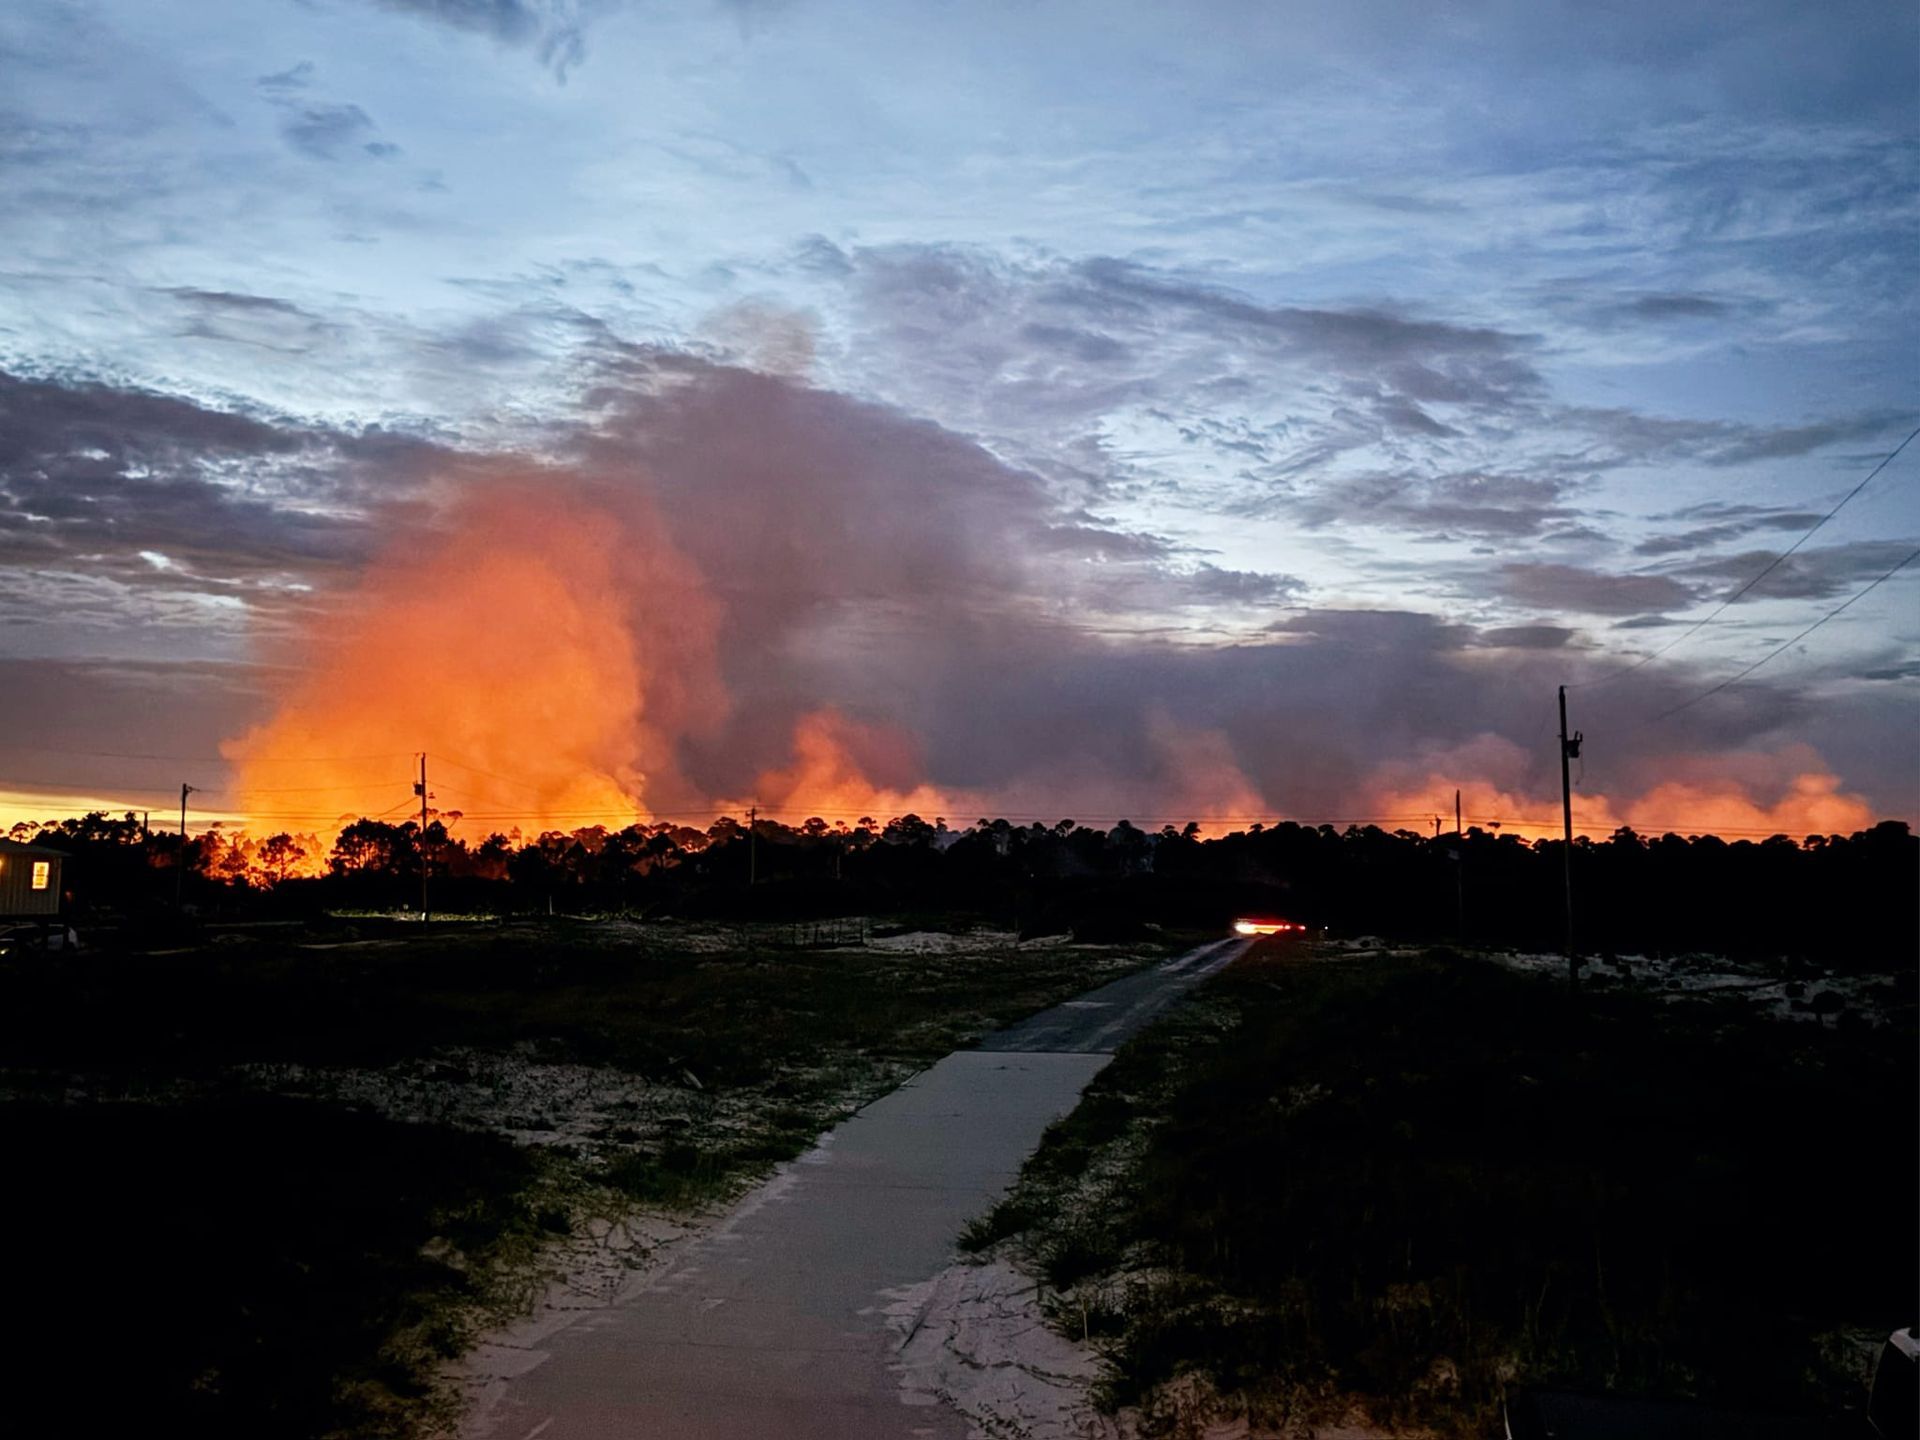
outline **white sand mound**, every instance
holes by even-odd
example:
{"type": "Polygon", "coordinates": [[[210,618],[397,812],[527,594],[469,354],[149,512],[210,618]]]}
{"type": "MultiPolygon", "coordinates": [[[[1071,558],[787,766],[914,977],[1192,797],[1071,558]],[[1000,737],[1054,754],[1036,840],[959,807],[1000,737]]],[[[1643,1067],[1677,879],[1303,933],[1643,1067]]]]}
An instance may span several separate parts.
{"type": "Polygon", "coordinates": [[[904,1400],[911,1404],[947,1404],[966,1418],[973,1436],[1027,1440],[1122,1440],[1129,1432],[1094,1409],[1088,1393],[1101,1368],[1096,1354],[1048,1329],[1041,1312],[1036,1283],[1003,1259],[955,1264],[928,1281],[893,1294],[886,1317],[901,1339],[895,1365],[904,1400]]]}

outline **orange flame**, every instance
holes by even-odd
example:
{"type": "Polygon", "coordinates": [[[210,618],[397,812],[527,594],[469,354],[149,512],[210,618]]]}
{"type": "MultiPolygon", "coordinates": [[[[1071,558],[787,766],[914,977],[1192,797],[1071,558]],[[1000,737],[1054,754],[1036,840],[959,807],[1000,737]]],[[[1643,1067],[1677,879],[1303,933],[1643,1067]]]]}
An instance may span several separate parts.
{"type": "Polygon", "coordinates": [[[223,832],[216,828],[200,839],[200,873],[217,880],[242,883],[257,889],[269,889],[287,879],[318,877],[327,874],[331,842],[310,834],[277,833],[258,837],[242,832],[223,832]]]}

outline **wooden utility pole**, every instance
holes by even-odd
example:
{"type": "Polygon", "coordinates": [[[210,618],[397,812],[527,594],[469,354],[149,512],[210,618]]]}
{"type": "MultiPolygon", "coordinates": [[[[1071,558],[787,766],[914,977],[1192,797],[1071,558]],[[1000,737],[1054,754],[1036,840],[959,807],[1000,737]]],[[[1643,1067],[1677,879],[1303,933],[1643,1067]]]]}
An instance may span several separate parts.
{"type": "Polygon", "coordinates": [[[749,883],[750,887],[757,883],[757,842],[756,838],[757,820],[757,806],[749,808],[749,883]]]}
{"type": "Polygon", "coordinates": [[[1568,736],[1566,706],[1566,686],[1560,686],[1558,694],[1560,728],[1559,735],[1563,798],[1563,870],[1565,905],[1565,948],[1570,989],[1577,992],[1579,987],[1579,967],[1575,952],[1571,863],[1573,835],[1571,813],[1570,759],[1578,757],[1583,737],[1580,731],[1568,736]]]}
{"type": "Polygon", "coordinates": [[[426,752],[421,752],[419,778],[415,788],[421,802],[419,833],[417,842],[421,875],[421,906],[423,925],[430,919],[428,880],[427,836],[428,814],[427,759],[426,752]]]}
{"type": "Polygon", "coordinates": [[[176,912],[181,910],[183,903],[184,874],[187,862],[186,810],[188,795],[195,793],[196,787],[183,783],[181,787],[180,811],[179,847],[176,863],[176,912]]]}
{"type": "Polygon", "coordinates": [[[1458,936],[1464,941],[1464,841],[1462,827],[1461,792],[1456,788],[1455,797],[1455,829],[1456,843],[1454,851],[1456,870],[1456,919],[1458,936]]]}

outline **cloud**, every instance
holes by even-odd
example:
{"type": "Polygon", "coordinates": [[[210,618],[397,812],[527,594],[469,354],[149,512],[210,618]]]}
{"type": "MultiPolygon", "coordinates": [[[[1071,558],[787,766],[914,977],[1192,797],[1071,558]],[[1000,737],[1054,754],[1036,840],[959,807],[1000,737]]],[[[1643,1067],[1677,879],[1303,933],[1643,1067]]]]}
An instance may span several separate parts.
{"type": "Polygon", "coordinates": [[[1615,313],[1635,319],[1658,321],[1712,319],[1724,317],[1736,309],[1730,302],[1710,296],[1694,294],[1651,294],[1636,297],[1615,307],[1615,313]]]}
{"type": "Polygon", "coordinates": [[[1716,294],[1691,291],[1662,291],[1619,294],[1595,304],[1586,295],[1591,286],[1583,283],[1549,298],[1550,307],[1576,324],[1604,333],[1636,332],[1687,336],[1720,325],[1753,321],[1776,313],[1780,308],[1777,302],[1753,296],[1716,294]]]}
{"type": "Polygon", "coordinates": [[[500,44],[530,49],[563,83],[569,70],[584,61],[586,53],[586,29],[593,11],[604,7],[589,0],[373,0],[384,8],[491,38],[500,44]]]}
{"type": "Polygon", "coordinates": [[[1602,615],[1671,610],[1692,602],[1695,592],[1679,581],[1664,575],[1611,574],[1564,564],[1540,562],[1511,562],[1499,567],[1500,590],[1511,599],[1536,608],[1602,615]]]}
{"type": "MultiPolygon", "coordinates": [[[[886,782],[992,798],[1000,810],[1133,817],[1255,795],[1274,811],[1341,822],[1375,794],[1378,757],[1495,736],[1524,755],[1503,793],[1549,795],[1558,773],[1541,737],[1554,686],[1569,677],[1572,632],[1551,624],[1479,627],[1420,612],[1318,608],[1273,618],[1253,640],[1221,645],[1205,617],[1217,607],[1272,610],[1306,598],[1297,579],[1216,564],[1164,536],[1114,526],[1098,512],[1062,506],[1043,479],[934,424],[786,378],[606,341],[577,420],[550,425],[540,454],[460,454],[404,434],[327,431],[138,391],[8,377],[0,462],[1,576],[52,576],[102,615],[227,580],[253,616],[282,618],[259,635],[262,661],[312,663],[283,647],[287,631],[337,636],[374,548],[433,556],[464,496],[510,495],[513,523],[482,529],[497,539],[549,509],[584,537],[645,532],[661,550],[615,546],[593,574],[548,567],[586,606],[643,616],[651,650],[666,654],[698,612],[725,703],[705,700],[674,736],[653,735],[643,760],[654,805],[750,793],[758,776],[793,771],[808,718],[832,710],[848,733],[906,737],[919,770],[886,782]],[[314,591],[274,602],[258,584],[296,575],[314,591]]],[[[1806,701],[1762,683],[1685,713],[1655,734],[1625,740],[1628,722],[1698,688],[1694,672],[1658,667],[1583,706],[1582,722],[1618,786],[1652,785],[1675,746],[1753,744],[1806,716],[1806,701]]],[[[1688,595],[1674,579],[1522,565],[1499,575],[1537,604],[1611,614],[1688,595]]],[[[1855,775],[1885,773],[1841,716],[1833,743],[1853,745],[1855,775]]],[[[445,573],[475,573],[478,555],[443,555],[445,573]]],[[[482,585],[449,591],[449,603],[484,605],[482,585]]],[[[594,743],[606,765],[616,758],[618,725],[594,743]]],[[[30,709],[53,682],[45,671],[20,699],[30,709]]],[[[254,670],[248,684],[280,689],[273,670],[254,670]]]]}
{"type": "Polygon", "coordinates": [[[302,61],[285,70],[260,76],[255,82],[258,87],[269,92],[281,93],[307,89],[312,83],[316,68],[312,61],[302,61]]]}
{"type": "Polygon", "coordinates": [[[1894,665],[1878,666],[1861,671],[1860,678],[1877,682],[1916,680],[1920,678],[1920,659],[1894,665]]]}
{"type": "Polygon", "coordinates": [[[1678,518],[1705,515],[1724,516],[1715,523],[1695,527],[1679,532],[1649,537],[1634,546],[1634,553],[1651,557],[1695,551],[1745,536],[1757,530],[1806,531],[1822,518],[1818,513],[1796,510],[1764,511],[1749,506],[1722,506],[1717,507],[1695,507],[1692,511],[1679,513],[1678,518]]]}
{"type": "Polygon", "coordinates": [[[1567,484],[1555,478],[1492,474],[1477,471],[1428,477],[1391,473],[1365,473],[1328,479],[1284,508],[1311,527],[1374,525],[1438,535],[1515,539],[1538,536],[1578,515],[1578,510],[1564,502],[1567,484]]]}
{"type": "Polygon", "coordinates": [[[1562,649],[1572,639],[1575,632],[1565,627],[1546,625],[1524,625],[1492,628],[1482,631],[1479,639],[1484,645],[1495,648],[1534,649],[1562,649]]]}
{"type": "Polygon", "coordinates": [[[360,106],[348,103],[289,104],[281,125],[282,134],[295,149],[313,158],[329,161],[339,160],[355,150],[381,159],[398,153],[398,146],[372,139],[375,128],[372,120],[360,106]]]}
{"type": "Polygon", "coordinates": [[[1911,421],[1911,412],[1904,414],[1880,411],[1792,426],[1766,427],[1726,427],[1729,433],[1724,443],[1711,449],[1703,458],[1712,465],[1732,466],[1768,459],[1795,458],[1838,443],[1870,439],[1911,421]]]}
{"type": "MultiPolygon", "coordinates": [[[[987,441],[1067,492],[1114,503],[1151,494],[1226,516],[1292,520],[1317,530],[1357,526],[1452,541],[1531,539],[1612,549],[1619,525],[1589,511],[1600,478],[1613,470],[1682,464],[1733,467],[1798,456],[1888,430],[1899,418],[1879,409],[1795,424],[1763,425],[1570,403],[1554,395],[1540,366],[1549,343],[1522,330],[1426,315],[1398,305],[1280,305],[1123,259],[1011,258],[973,246],[909,244],[844,249],[815,235],[794,261],[809,278],[845,290],[853,328],[838,378],[987,441]]],[[[1617,303],[1648,324],[1743,303],[1694,291],[1632,293],[1617,303]]],[[[1695,525],[1676,535],[1646,537],[1641,554],[1674,556],[1737,536],[1738,530],[1695,525]]],[[[1798,507],[1717,525],[1786,528],[1798,507]]]]}
{"type": "Polygon", "coordinates": [[[1766,577],[1740,598],[1742,604],[1785,599],[1823,599],[1836,597],[1889,570],[1915,549],[1913,539],[1858,542],[1802,549],[1780,561],[1774,552],[1757,551],[1721,556],[1682,567],[1677,574],[1728,582],[1728,588],[1735,591],[1766,570],[1766,577]]]}
{"type": "Polygon", "coordinates": [[[1911,422],[1908,416],[1884,409],[1796,425],[1757,425],[1738,422],[1665,417],[1619,408],[1564,406],[1543,414],[1541,419],[1589,437],[1593,447],[1579,458],[1589,471],[1684,459],[1715,467],[1733,467],[1765,460],[1798,458],[1835,444],[1883,435],[1911,422]]]}
{"type": "Polygon", "coordinates": [[[96,584],[291,602],[317,574],[358,561],[367,551],[364,521],[336,506],[359,453],[380,443],[298,429],[152,392],[0,374],[0,564],[13,582],[0,619],[16,617],[62,575],[96,584]],[[166,556],[169,565],[156,568],[144,555],[166,556]],[[23,588],[22,574],[41,577],[23,588]]]}

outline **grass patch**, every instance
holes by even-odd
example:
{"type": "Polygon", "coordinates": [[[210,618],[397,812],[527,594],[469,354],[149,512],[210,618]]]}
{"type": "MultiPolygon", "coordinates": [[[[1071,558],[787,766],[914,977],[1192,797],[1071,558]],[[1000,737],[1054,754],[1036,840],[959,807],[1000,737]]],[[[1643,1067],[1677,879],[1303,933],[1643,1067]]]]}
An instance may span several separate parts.
{"type": "Polygon", "coordinates": [[[0,1136],[13,1178],[0,1194],[18,1322],[8,1353],[26,1381],[16,1389],[37,1433],[247,1437],[300,1434],[406,1435],[431,1406],[434,1366],[462,1349],[469,1310],[483,1298],[483,1276],[511,1251],[537,1245],[566,1215],[540,1205],[535,1161],[501,1140],[293,1102],[258,1097],[179,1106],[113,1105],[67,1109],[29,1103],[0,1106],[0,1136]]]}
{"type": "Polygon", "coordinates": [[[1911,1092],[1912,1027],[1854,1033],[1753,1021],[1722,1005],[1599,995],[1574,1012],[1559,987],[1452,956],[1315,965],[1256,951],[1183,1011],[1130,1045],[1047,1140],[1010,1198],[968,1232],[975,1246],[1011,1239],[1057,1290],[1065,1328],[1110,1333],[1111,1404],[1146,1404],[1178,1374],[1198,1371],[1242,1411],[1278,1422],[1359,1396],[1381,1417],[1483,1434],[1510,1382],[1555,1382],[1788,1411],[1853,1399],[1823,1340],[1845,1326],[1884,1332],[1903,1322],[1917,1256],[1908,1216],[1915,1185],[1913,1146],[1885,1123],[1911,1092]]]}
{"type": "Polygon", "coordinates": [[[12,1356],[34,1377],[26,1404],[47,1433],[190,1434],[206,1437],[412,1437],[445,1422],[449,1402],[434,1373],[487,1318],[540,1292],[543,1248],[585,1219],[647,1209],[695,1210],[730,1196],[863,1101],[977,1034],[1098,984],[1159,955],[1160,948],[1020,950],[990,937],[950,955],[769,948],[754,927],[646,927],[617,923],[429,930],[309,949],[281,936],[160,955],[80,954],[0,967],[0,1136],[11,1175],[0,1210],[28,1320],[12,1356]],[[613,1077],[607,1111],[584,1133],[559,1096],[584,1092],[514,1085],[546,1069],[613,1077]],[[402,1123],[453,1092],[499,1097],[492,1116],[466,1108],[454,1123],[402,1123]],[[310,1099],[258,1092],[270,1084],[314,1086],[310,1099]]]}

